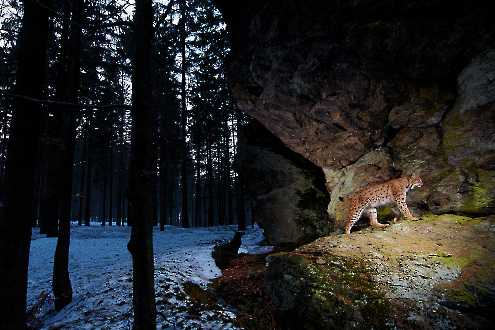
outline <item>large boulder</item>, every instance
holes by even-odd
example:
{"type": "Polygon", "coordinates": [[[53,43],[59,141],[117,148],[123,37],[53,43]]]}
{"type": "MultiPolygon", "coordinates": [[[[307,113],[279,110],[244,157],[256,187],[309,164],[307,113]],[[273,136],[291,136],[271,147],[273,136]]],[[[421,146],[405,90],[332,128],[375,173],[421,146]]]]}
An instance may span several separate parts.
{"type": "Polygon", "coordinates": [[[325,178],[321,169],[288,148],[260,124],[253,120],[249,125],[241,130],[239,138],[239,157],[236,163],[244,184],[246,193],[250,196],[253,202],[252,211],[252,217],[264,230],[268,243],[277,245],[300,244],[328,234],[333,226],[326,211],[330,198],[325,186],[325,178]]]}
{"type": "Polygon", "coordinates": [[[283,0],[237,2],[216,0],[224,14],[232,40],[232,54],[228,62],[228,77],[239,108],[257,119],[285,145],[325,171],[327,188],[332,197],[328,208],[330,217],[339,223],[339,197],[369,183],[382,181],[401,175],[416,173],[423,177],[424,187],[410,194],[408,203],[417,211],[450,212],[478,215],[494,213],[495,195],[495,78],[495,22],[484,2],[410,1],[399,6],[392,0],[324,1],[283,0]]]}
{"type": "Polygon", "coordinates": [[[332,234],[299,248],[292,252],[272,254],[268,258],[265,283],[275,318],[282,329],[486,329],[490,328],[495,306],[495,253],[495,218],[474,218],[452,215],[437,216],[429,214],[421,221],[403,222],[386,231],[363,230],[354,234],[351,239],[341,235],[332,234]]]}

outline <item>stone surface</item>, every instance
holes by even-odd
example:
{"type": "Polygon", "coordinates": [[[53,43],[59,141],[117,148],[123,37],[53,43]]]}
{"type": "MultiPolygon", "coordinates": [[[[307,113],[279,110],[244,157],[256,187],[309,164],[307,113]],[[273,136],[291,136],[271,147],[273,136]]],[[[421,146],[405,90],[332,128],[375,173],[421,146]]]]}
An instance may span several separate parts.
{"type": "Polygon", "coordinates": [[[310,329],[346,328],[439,329],[467,328],[478,329],[488,327],[495,302],[495,240],[495,218],[473,218],[451,215],[426,215],[421,221],[405,222],[393,225],[386,231],[363,230],[348,237],[333,234],[319,239],[292,252],[274,254],[268,257],[266,285],[282,328],[297,329],[302,327],[310,329]]]}
{"type": "MultiPolygon", "coordinates": [[[[408,194],[408,203],[416,215],[423,215],[422,221],[393,224],[384,231],[362,230],[352,234],[350,239],[334,233],[287,253],[269,256],[265,282],[276,320],[287,329],[360,328],[440,328],[487,328],[495,306],[495,228],[493,215],[495,211],[495,23],[487,2],[411,1],[399,5],[393,0],[320,1],[284,0],[235,2],[226,0],[215,0],[224,14],[232,40],[232,53],[228,61],[228,77],[239,108],[258,120],[286,146],[324,171],[326,188],[331,197],[328,206],[329,223],[341,224],[342,214],[339,198],[369,183],[384,181],[397,176],[418,173],[425,185],[408,194]]],[[[292,180],[265,181],[272,189],[265,188],[269,202],[259,204],[262,222],[274,232],[280,227],[292,228],[279,220],[296,213],[290,189],[278,194],[277,187],[292,180]]],[[[270,178],[286,178],[292,167],[258,147],[251,157],[271,172],[270,178]]],[[[252,174],[253,185],[258,178],[252,174]]]]}
{"type": "Polygon", "coordinates": [[[482,2],[466,2],[453,4],[447,0],[412,1],[400,6],[389,0],[344,2],[338,1],[310,2],[301,0],[247,1],[240,3],[222,0],[215,0],[224,13],[232,38],[232,54],[228,62],[230,83],[239,108],[256,118],[288,147],[323,169],[326,175],[326,185],[331,197],[328,209],[330,217],[338,223],[339,201],[335,199],[365,184],[406,174],[417,173],[423,177],[424,187],[408,196],[409,202],[414,209],[438,213],[451,212],[479,215],[493,213],[495,204],[493,180],[495,168],[495,50],[495,22],[482,2]]]}
{"type": "Polygon", "coordinates": [[[242,176],[246,193],[253,199],[252,216],[264,230],[268,243],[278,245],[304,243],[329,233],[333,226],[326,211],[330,199],[325,187],[325,179],[322,170],[288,148],[255,120],[240,132],[239,157],[236,163],[242,176]]]}

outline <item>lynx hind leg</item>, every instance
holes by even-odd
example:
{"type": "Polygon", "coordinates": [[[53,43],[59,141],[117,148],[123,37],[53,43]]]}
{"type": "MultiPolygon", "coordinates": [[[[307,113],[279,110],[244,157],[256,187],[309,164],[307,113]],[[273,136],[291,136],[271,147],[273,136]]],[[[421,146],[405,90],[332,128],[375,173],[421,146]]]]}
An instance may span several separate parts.
{"type": "Polygon", "coordinates": [[[358,221],[361,216],[363,212],[364,208],[353,208],[349,210],[348,217],[345,224],[345,234],[350,235],[350,232],[355,223],[358,221]]]}
{"type": "Polygon", "coordinates": [[[382,224],[378,222],[377,217],[377,209],[375,208],[371,208],[366,211],[366,215],[368,216],[370,225],[374,228],[384,228],[388,226],[388,224],[382,224]]]}

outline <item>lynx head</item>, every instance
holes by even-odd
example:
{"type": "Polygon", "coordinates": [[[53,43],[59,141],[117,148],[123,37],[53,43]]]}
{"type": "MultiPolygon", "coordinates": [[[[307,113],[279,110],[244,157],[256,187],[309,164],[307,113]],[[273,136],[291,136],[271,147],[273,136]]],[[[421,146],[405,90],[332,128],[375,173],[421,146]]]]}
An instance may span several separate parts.
{"type": "Polygon", "coordinates": [[[421,179],[418,175],[414,174],[408,177],[409,181],[409,189],[411,189],[411,190],[417,187],[422,187],[423,183],[421,179]]]}

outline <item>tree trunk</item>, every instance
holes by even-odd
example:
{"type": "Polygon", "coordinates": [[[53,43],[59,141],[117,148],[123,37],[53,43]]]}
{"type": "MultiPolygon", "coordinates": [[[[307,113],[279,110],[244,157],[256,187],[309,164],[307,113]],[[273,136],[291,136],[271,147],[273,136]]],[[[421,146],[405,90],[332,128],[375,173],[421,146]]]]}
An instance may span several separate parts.
{"type": "MultiPolygon", "coordinates": [[[[113,185],[114,173],[113,148],[113,138],[111,138],[110,141],[110,159],[109,186],[109,219],[108,223],[111,227],[113,224],[113,217],[112,219],[113,211],[113,185]]],[[[113,127],[111,136],[113,137],[113,127]]]]}
{"type": "Polygon", "coordinates": [[[89,150],[89,135],[86,142],[87,154],[86,165],[87,163],[86,174],[86,178],[85,211],[85,215],[84,224],[89,227],[91,220],[91,198],[92,186],[91,188],[92,180],[92,161],[91,156],[89,150]]]}
{"type": "Polygon", "coordinates": [[[42,135],[40,143],[41,152],[39,152],[41,161],[38,166],[40,178],[39,193],[39,213],[40,233],[45,234],[49,237],[56,237],[58,234],[58,214],[57,195],[58,179],[60,168],[60,157],[59,153],[60,149],[57,145],[59,141],[56,136],[55,131],[60,129],[59,120],[60,114],[56,114],[51,118],[45,112],[42,127],[42,135]]]}
{"type": "MultiPolygon", "coordinates": [[[[40,137],[41,104],[24,99],[16,98],[10,135],[6,173],[6,204],[6,215],[0,219],[0,290],[4,307],[0,308],[0,329],[22,329],[26,328],[25,321],[28,265],[31,234],[31,226],[35,212],[34,197],[36,157],[38,153],[38,141],[40,137]]],[[[41,0],[25,0],[24,5],[24,12],[21,31],[18,40],[16,83],[15,93],[38,99],[42,98],[46,80],[48,21],[48,8],[52,8],[50,2],[41,0]]]]}
{"type": "Polygon", "coordinates": [[[214,209],[213,186],[213,169],[211,151],[211,143],[208,143],[207,150],[207,174],[208,178],[207,182],[208,188],[208,206],[207,225],[209,226],[213,226],[214,224],[214,209]]]}
{"type": "Polygon", "coordinates": [[[187,178],[188,170],[187,166],[188,164],[188,154],[186,137],[187,131],[186,125],[187,125],[187,112],[186,73],[187,68],[186,61],[186,0],[181,0],[180,3],[181,18],[180,25],[180,33],[181,55],[182,62],[181,63],[181,126],[182,132],[181,137],[183,158],[182,156],[181,175],[182,199],[182,206],[181,219],[182,227],[186,228],[189,227],[188,204],[188,182],[187,178]]]}
{"type": "MultiPolygon", "coordinates": [[[[62,142],[64,146],[62,154],[62,162],[59,195],[58,201],[59,205],[59,236],[57,242],[54,259],[53,278],[53,290],[55,298],[55,306],[56,310],[60,310],[72,301],[72,290],[68,267],[69,257],[72,190],[73,164],[75,145],[76,112],[69,110],[61,113],[63,125],[62,126],[63,131],[62,142]]],[[[78,92],[80,81],[81,15],[83,0],[72,0],[64,6],[66,6],[66,17],[71,16],[69,37],[62,50],[61,65],[62,71],[59,78],[59,84],[57,87],[57,93],[61,101],[64,101],[76,103],[78,99],[78,92]]]]}
{"type": "Polygon", "coordinates": [[[198,152],[196,154],[197,159],[196,160],[196,177],[195,198],[196,202],[195,203],[195,225],[197,226],[201,226],[202,224],[201,217],[202,219],[202,214],[201,210],[202,200],[201,184],[200,157],[200,147],[198,144],[197,148],[198,152]]]}
{"type": "Polygon", "coordinates": [[[123,170],[119,167],[121,167],[123,163],[123,150],[119,150],[121,151],[118,151],[119,157],[118,170],[117,180],[118,178],[117,185],[117,202],[116,219],[116,223],[117,227],[122,225],[123,211],[123,185],[122,183],[123,179],[121,171],[123,170]]]}
{"type": "MultiPolygon", "coordinates": [[[[103,155],[104,158],[103,163],[104,161],[103,170],[103,188],[101,201],[102,203],[101,213],[101,217],[100,221],[102,226],[105,226],[106,222],[106,211],[107,187],[107,173],[108,168],[107,155],[103,155]]],[[[106,148],[103,149],[106,151],[106,148]]]]}
{"type": "MultiPolygon", "coordinates": [[[[165,135],[166,126],[165,119],[162,118],[160,124],[161,126],[160,132],[161,136],[160,154],[160,208],[160,218],[159,225],[161,231],[164,231],[165,226],[167,223],[167,219],[169,212],[167,208],[168,204],[168,181],[169,183],[168,177],[169,173],[168,159],[167,140],[163,135],[165,135]]],[[[162,114],[163,118],[166,115],[162,114]]]]}
{"type": "Polygon", "coordinates": [[[78,224],[81,225],[83,224],[84,214],[84,209],[86,194],[85,196],[84,182],[85,184],[86,167],[87,163],[85,161],[87,157],[86,156],[87,151],[86,148],[86,134],[88,133],[83,132],[85,133],[81,133],[84,135],[84,145],[81,146],[80,171],[80,176],[79,199],[79,215],[78,224]],[[83,163],[84,160],[84,165],[83,163]]]}
{"type": "Polygon", "coordinates": [[[129,209],[129,220],[132,224],[131,237],[127,247],[132,255],[133,267],[133,289],[134,329],[156,329],[156,318],[154,278],[152,207],[152,199],[153,147],[153,121],[151,99],[151,52],[153,33],[153,16],[151,0],[137,0],[134,22],[136,47],[133,70],[133,103],[131,112],[133,119],[131,155],[129,174],[129,187],[128,191],[129,209]]]}

